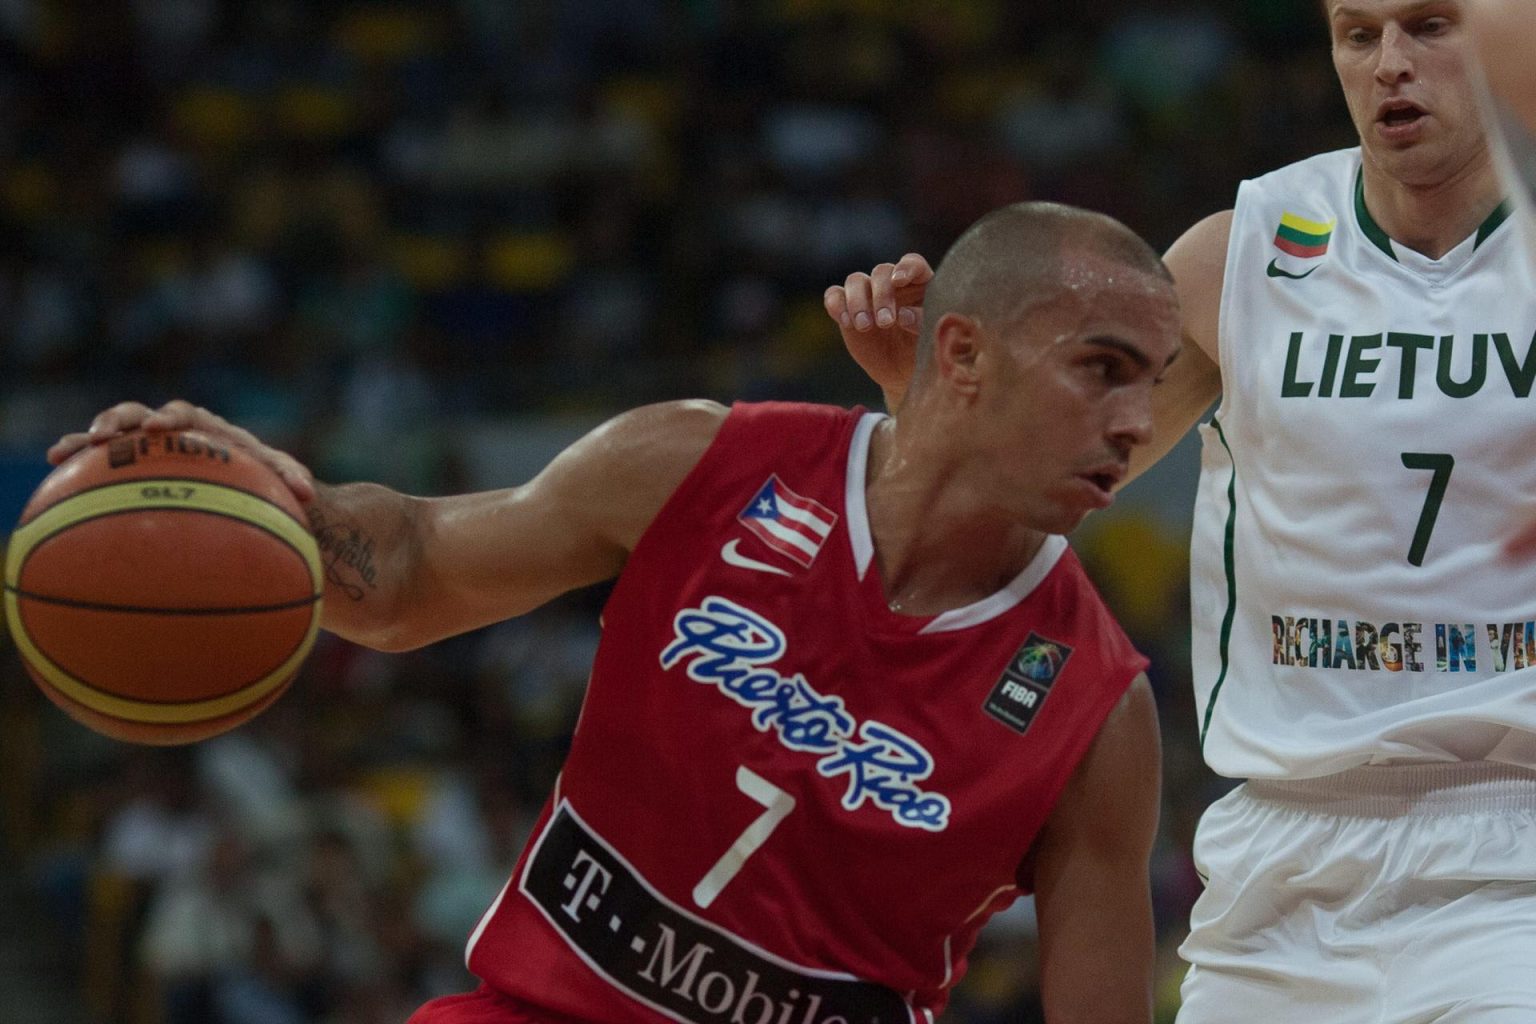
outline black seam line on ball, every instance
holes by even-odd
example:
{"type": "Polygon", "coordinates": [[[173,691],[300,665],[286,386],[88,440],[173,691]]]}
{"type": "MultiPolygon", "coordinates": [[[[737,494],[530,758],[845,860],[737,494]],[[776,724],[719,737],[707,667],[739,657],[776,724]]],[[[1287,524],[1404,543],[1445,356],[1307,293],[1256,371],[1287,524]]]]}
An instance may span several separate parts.
{"type": "Polygon", "coordinates": [[[266,613],[290,610],[312,605],[321,599],[322,594],[314,594],[303,598],[277,604],[215,608],[170,608],[111,604],[102,602],[93,602],[46,596],[6,585],[4,589],[18,598],[80,610],[140,614],[195,616],[211,616],[266,613]]]}

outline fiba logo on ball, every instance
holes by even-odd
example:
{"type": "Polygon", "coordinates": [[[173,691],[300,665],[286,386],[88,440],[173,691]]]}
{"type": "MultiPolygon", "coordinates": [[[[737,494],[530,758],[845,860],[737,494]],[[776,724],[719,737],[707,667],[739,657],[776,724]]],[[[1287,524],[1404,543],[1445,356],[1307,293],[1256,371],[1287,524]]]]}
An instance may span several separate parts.
{"type": "Polygon", "coordinates": [[[26,670],[47,697],[78,722],[114,738],[155,745],[194,742],[234,728],[263,710],[285,692],[315,642],[320,620],[323,568],[301,507],[278,475],[251,455],[194,433],[129,434],[79,452],[48,476],[29,500],[4,555],[4,614],[26,670]]]}
{"type": "Polygon", "coordinates": [[[151,436],[140,432],[111,439],[106,444],[108,468],[117,469],[136,464],[140,459],[157,455],[174,456],[178,455],[193,456],[201,455],[227,464],[231,459],[230,448],[193,434],[178,432],[151,436]]]}

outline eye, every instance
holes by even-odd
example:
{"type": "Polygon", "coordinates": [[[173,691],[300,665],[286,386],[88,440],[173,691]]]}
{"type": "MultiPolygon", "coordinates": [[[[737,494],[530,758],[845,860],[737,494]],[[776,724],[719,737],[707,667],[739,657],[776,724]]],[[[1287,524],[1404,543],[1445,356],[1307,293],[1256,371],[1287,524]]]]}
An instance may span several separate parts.
{"type": "Polygon", "coordinates": [[[1441,35],[1450,29],[1451,25],[1450,19],[1443,17],[1431,17],[1420,23],[1418,27],[1419,34],[1432,36],[1441,35]]]}
{"type": "Polygon", "coordinates": [[[1374,36],[1368,29],[1362,28],[1354,28],[1347,30],[1344,34],[1345,41],[1351,45],[1358,46],[1368,45],[1373,40],[1374,36]]]}
{"type": "Polygon", "coordinates": [[[1095,356],[1086,360],[1084,364],[1095,379],[1112,384],[1120,382],[1126,374],[1125,361],[1113,355],[1105,354],[1095,356]]]}

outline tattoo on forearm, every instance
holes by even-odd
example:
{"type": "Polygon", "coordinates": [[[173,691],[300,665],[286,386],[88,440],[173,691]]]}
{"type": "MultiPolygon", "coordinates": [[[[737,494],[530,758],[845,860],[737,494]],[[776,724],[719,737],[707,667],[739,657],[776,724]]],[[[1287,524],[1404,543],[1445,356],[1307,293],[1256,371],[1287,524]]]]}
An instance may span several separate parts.
{"type": "Polygon", "coordinates": [[[321,510],[312,505],[308,511],[309,524],[318,544],[327,580],[355,601],[362,601],[368,592],[376,587],[377,568],[374,562],[374,537],[346,524],[329,522],[321,510]]]}

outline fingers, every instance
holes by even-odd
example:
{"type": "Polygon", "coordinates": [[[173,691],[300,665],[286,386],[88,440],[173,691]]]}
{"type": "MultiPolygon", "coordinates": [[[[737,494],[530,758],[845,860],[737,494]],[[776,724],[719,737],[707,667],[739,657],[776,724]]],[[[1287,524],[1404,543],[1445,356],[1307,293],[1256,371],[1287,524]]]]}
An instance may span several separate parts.
{"type": "Polygon", "coordinates": [[[824,294],[824,305],[829,315],[846,331],[864,332],[898,327],[908,331],[916,331],[920,320],[921,302],[925,288],[934,275],[932,269],[921,255],[909,252],[896,263],[881,263],[867,273],[856,273],[849,276],[842,285],[828,288],[824,294]]]}
{"type": "Polygon", "coordinates": [[[847,290],[846,286],[830,286],[824,293],[824,307],[831,318],[843,329],[849,329],[852,325],[852,317],[848,309],[847,290]]]}
{"type": "Polygon", "coordinates": [[[843,285],[830,287],[824,294],[824,305],[828,313],[839,325],[842,330],[864,332],[876,326],[873,283],[870,274],[856,273],[849,276],[843,285]]]}
{"type": "Polygon", "coordinates": [[[153,412],[148,406],[137,402],[123,402],[104,411],[94,418],[88,429],[90,440],[94,443],[140,427],[153,412]]]}
{"type": "Polygon", "coordinates": [[[874,285],[871,274],[855,273],[847,278],[843,287],[846,303],[848,320],[843,323],[844,328],[862,332],[871,329],[875,324],[874,285]]]}
{"type": "Polygon", "coordinates": [[[293,457],[283,452],[263,446],[255,453],[270,467],[274,469],[300,502],[306,504],[314,500],[316,493],[316,487],[314,479],[308,468],[293,457]]]}
{"type": "Polygon", "coordinates": [[[126,432],[139,429],[152,432],[194,430],[241,448],[276,472],[299,500],[306,503],[315,499],[316,489],[314,478],[307,468],[292,456],[266,445],[253,433],[204,408],[180,399],[167,402],[156,410],[137,402],[120,403],[98,414],[85,432],[67,434],[54,443],[47,452],[48,461],[55,466],[89,445],[103,443],[126,432]]]}
{"type": "Polygon", "coordinates": [[[90,434],[86,432],[76,432],[65,435],[57,440],[47,451],[46,457],[49,464],[57,466],[79,451],[87,447],[92,443],[90,434]]]}
{"type": "Polygon", "coordinates": [[[874,268],[870,276],[874,324],[882,329],[894,326],[897,320],[897,304],[895,294],[895,285],[892,280],[896,265],[889,263],[881,263],[874,268]]]}
{"type": "Polygon", "coordinates": [[[906,253],[895,265],[893,272],[893,283],[899,289],[909,286],[924,286],[933,279],[933,270],[924,257],[916,253],[906,253]]]}

